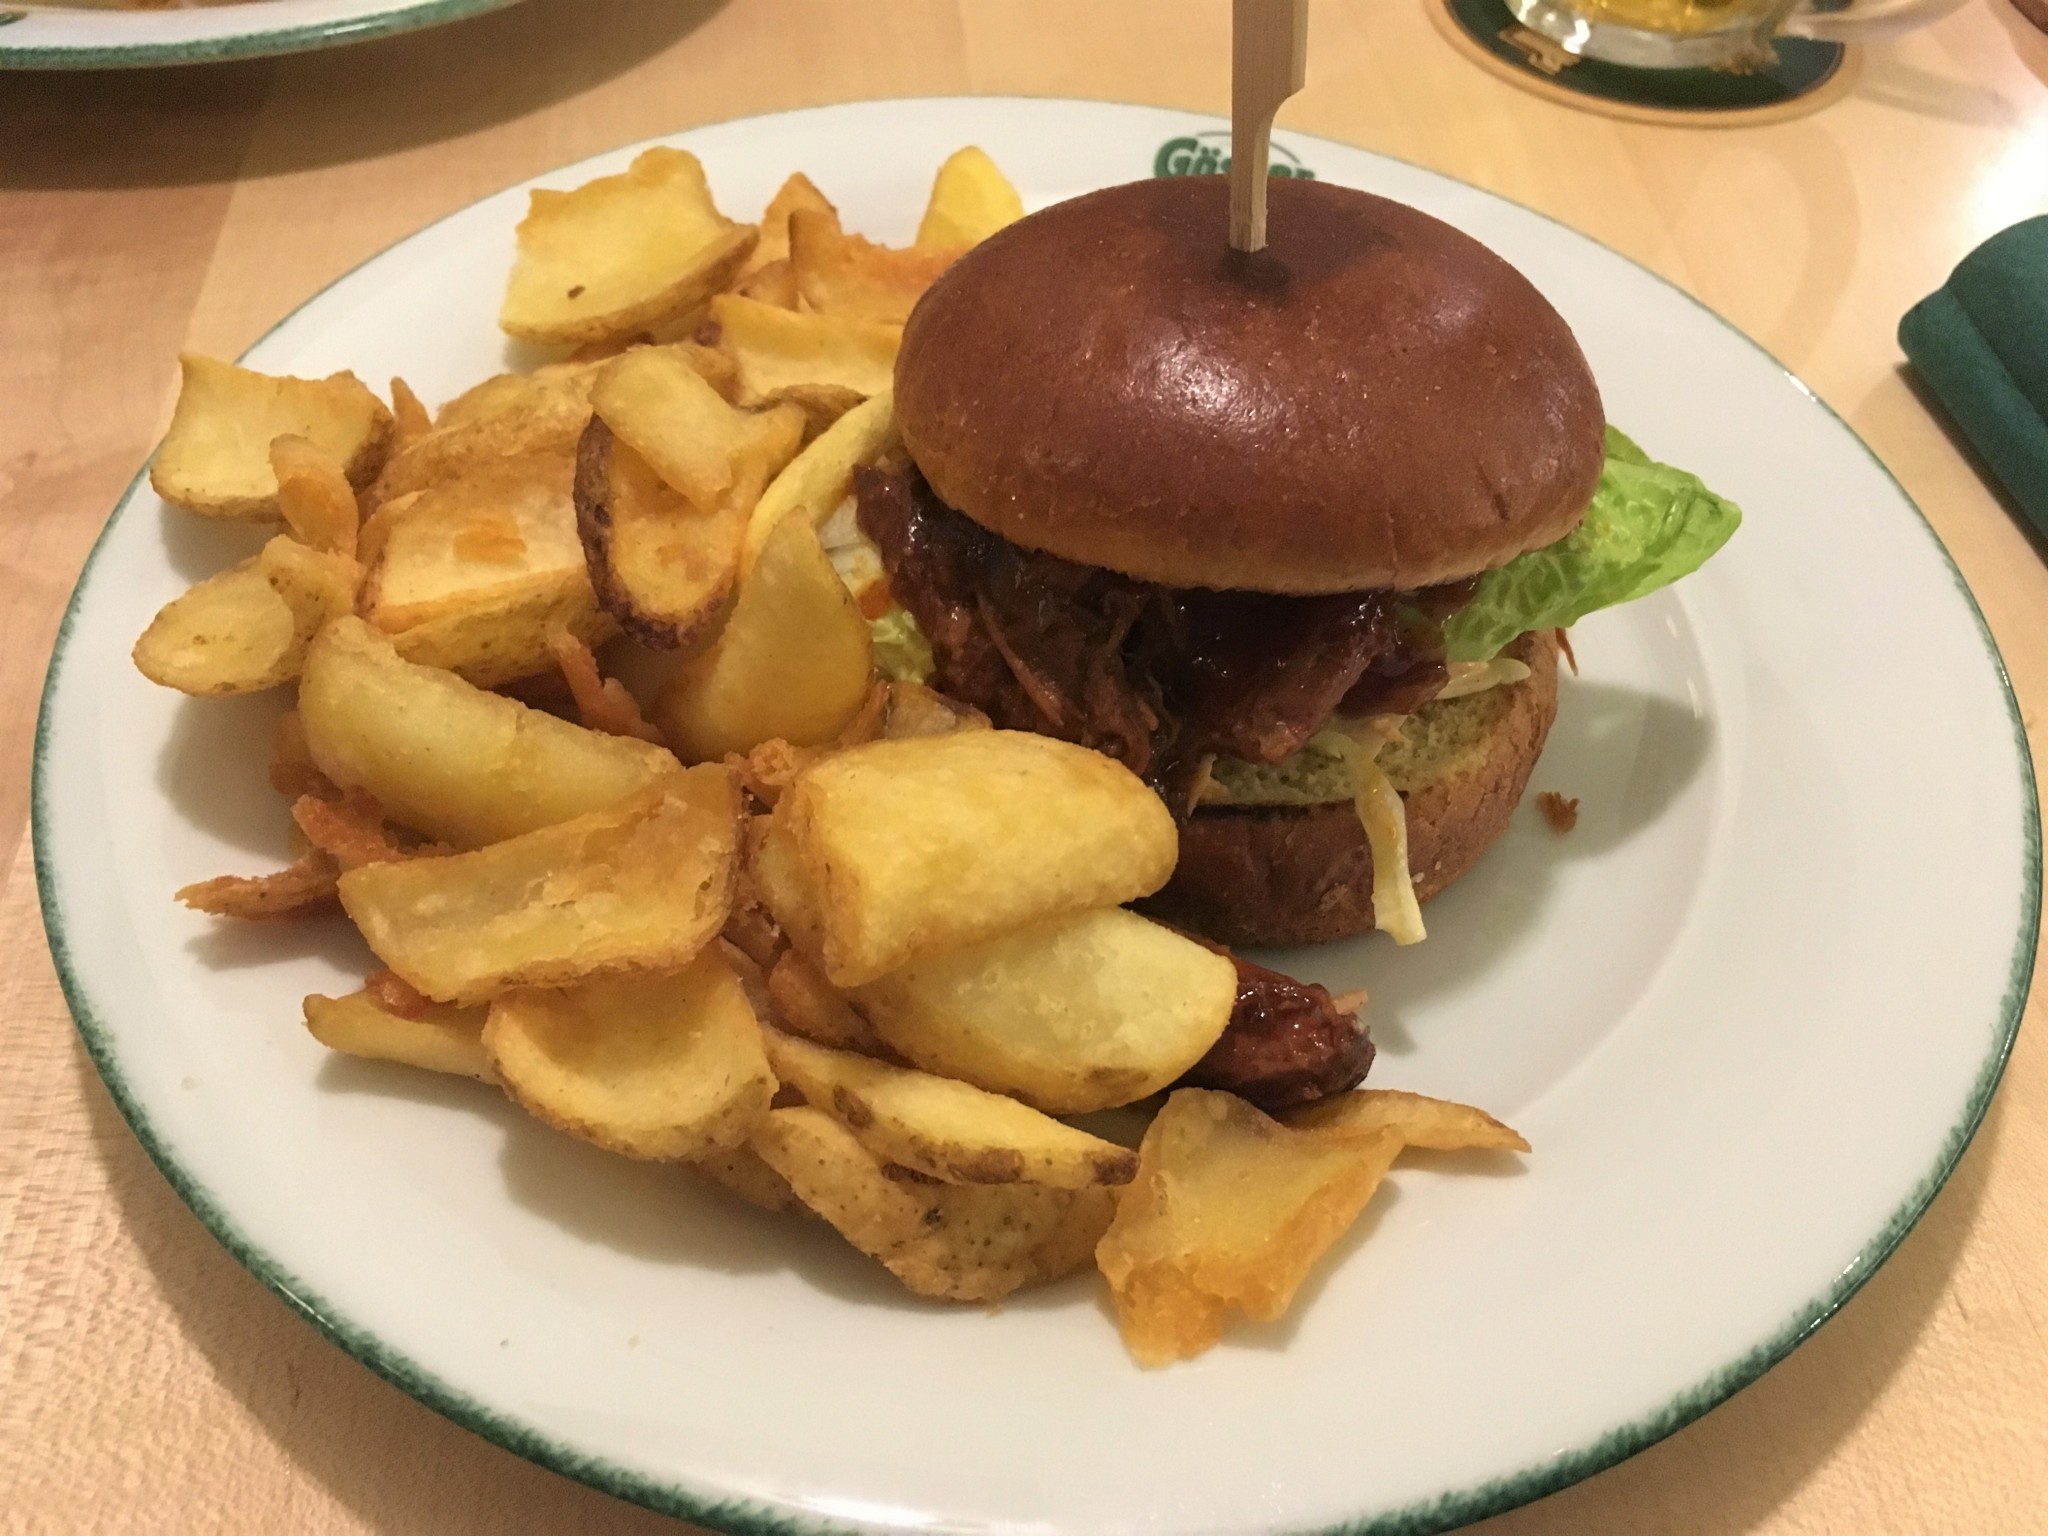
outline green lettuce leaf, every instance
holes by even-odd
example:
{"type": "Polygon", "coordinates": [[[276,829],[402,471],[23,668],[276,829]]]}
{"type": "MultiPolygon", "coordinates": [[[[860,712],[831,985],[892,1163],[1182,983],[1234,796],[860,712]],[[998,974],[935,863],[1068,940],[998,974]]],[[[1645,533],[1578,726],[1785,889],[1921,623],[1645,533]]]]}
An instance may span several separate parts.
{"type": "Polygon", "coordinates": [[[931,646],[908,611],[898,606],[893,606],[870,623],[875,665],[884,676],[896,681],[925,682],[932,673],[935,663],[931,646]]]}
{"type": "Polygon", "coordinates": [[[1730,538],[1742,519],[1739,507],[1709,491],[1695,475],[1654,461],[1620,431],[1607,428],[1607,461],[1582,525],[1558,543],[1526,553],[1483,576],[1473,599],[1445,624],[1446,657],[1456,662],[1488,659],[1516,637],[1531,630],[1568,626],[1594,610],[1640,598],[1694,571],[1730,538]]]}

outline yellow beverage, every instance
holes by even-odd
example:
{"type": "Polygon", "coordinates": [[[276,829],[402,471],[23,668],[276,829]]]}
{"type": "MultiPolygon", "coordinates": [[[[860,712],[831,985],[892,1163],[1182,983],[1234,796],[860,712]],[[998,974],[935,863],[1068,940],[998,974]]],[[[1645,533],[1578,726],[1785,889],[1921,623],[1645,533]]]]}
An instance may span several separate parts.
{"type": "Polygon", "coordinates": [[[1676,35],[1691,35],[1716,31],[1752,20],[1759,12],[1768,8],[1768,0],[1572,0],[1570,9],[1587,22],[1611,24],[1676,35]]]}

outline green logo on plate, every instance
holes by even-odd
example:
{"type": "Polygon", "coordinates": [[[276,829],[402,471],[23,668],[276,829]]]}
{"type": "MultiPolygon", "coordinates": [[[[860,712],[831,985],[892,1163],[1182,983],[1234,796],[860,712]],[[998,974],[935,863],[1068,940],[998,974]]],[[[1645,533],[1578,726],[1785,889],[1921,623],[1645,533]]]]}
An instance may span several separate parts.
{"type": "MultiPolygon", "coordinates": [[[[1157,151],[1153,164],[1153,176],[1162,177],[1227,173],[1230,165],[1228,129],[1213,129],[1165,141],[1157,151]]],[[[1304,165],[1292,151],[1276,140],[1271,146],[1268,169],[1271,176],[1314,179],[1316,173],[1304,165]]]]}

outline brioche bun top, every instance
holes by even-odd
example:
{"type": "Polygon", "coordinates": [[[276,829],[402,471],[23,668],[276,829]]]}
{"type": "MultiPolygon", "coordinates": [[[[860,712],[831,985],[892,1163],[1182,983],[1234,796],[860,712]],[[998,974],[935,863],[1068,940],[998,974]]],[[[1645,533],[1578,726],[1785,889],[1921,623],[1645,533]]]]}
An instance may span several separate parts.
{"type": "Polygon", "coordinates": [[[1011,225],[962,256],[928,291],[909,318],[895,370],[895,406],[905,445],[941,499],[1010,542],[1167,585],[1307,593],[1424,586],[1468,577],[1563,537],[1579,522],[1604,462],[1604,416],[1596,384],[1567,324],[1519,271],[1459,230],[1404,204],[1314,180],[1274,178],[1269,185],[1269,247],[1249,257],[1228,248],[1228,179],[1199,175],[1129,183],[1061,202],[1011,225]]]}

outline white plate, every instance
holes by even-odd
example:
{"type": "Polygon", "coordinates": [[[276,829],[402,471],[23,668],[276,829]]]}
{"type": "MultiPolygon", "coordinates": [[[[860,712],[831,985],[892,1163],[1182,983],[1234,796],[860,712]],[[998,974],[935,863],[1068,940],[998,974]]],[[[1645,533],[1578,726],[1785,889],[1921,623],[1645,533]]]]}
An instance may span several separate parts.
{"type": "MultiPolygon", "coordinates": [[[[127,649],[154,608],[246,544],[131,490],[82,578],[51,672],[37,752],[37,848],[48,929],[83,1036],[124,1113],[182,1195],[241,1260],[347,1349],[448,1415],[534,1459],[619,1494],[726,1529],[1168,1533],[1442,1529],[1553,1490],[1667,1434],[1779,1359],[1871,1274],[1938,1189],[1988,1104],[2028,989],[2038,898],[2038,825],[2030,769],[1999,659],[1953,566],[1900,489],[1854,435],[1756,347],[1642,268],[1538,215],[1431,173],[1328,142],[1283,135],[1297,165],[1427,207],[1517,262],[1576,326],[1617,423],[1744,505],[1749,519],[1726,552],[1674,591],[1586,622],[1537,784],[1581,799],[1578,830],[1560,837],[1525,809],[1497,850],[1429,911],[1434,938],[1407,952],[1375,939],[1283,957],[1303,975],[1374,988],[1379,1081],[1482,1102],[1528,1132],[1527,1171],[1404,1167],[1280,1326],[1241,1329],[1199,1362],[1155,1373],[1132,1367],[1088,1278],[1020,1297],[996,1313],[921,1305],[827,1233],[729,1206],[665,1169],[626,1163],[545,1131],[478,1087],[328,1057],[297,1024],[301,993],[348,988],[367,960],[343,924],[227,929],[171,904],[180,883],[278,861],[286,820],[261,768],[275,701],[189,702],[143,682],[127,649]]],[[[749,215],[800,166],[870,235],[906,240],[941,156],[967,141],[985,145],[1035,204],[1187,162],[1203,119],[1106,104],[989,99],[860,103],[688,132],[724,206],[749,215]]],[[[263,370],[407,377],[428,399],[448,396],[508,358],[492,320],[524,187],[470,207],[380,256],[305,305],[248,354],[263,370]]],[[[625,149],[543,179],[561,187],[626,164],[625,149]]]]}
{"type": "Polygon", "coordinates": [[[299,52],[438,25],[512,4],[515,0],[264,0],[163,10],[92,9],[42,12],[12,11],[0,0],[0,69],[88,69],[202,63],[226,59],[299,52]]]}

